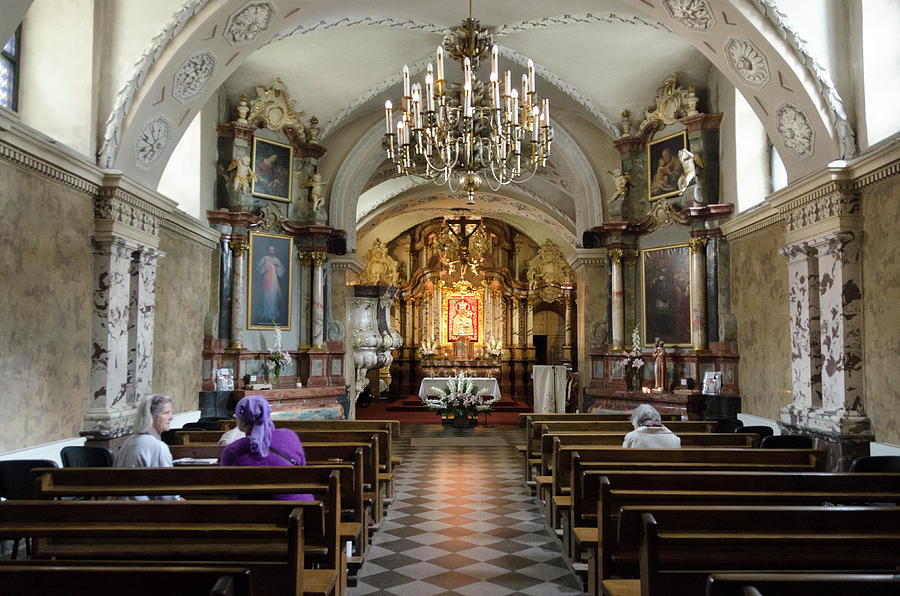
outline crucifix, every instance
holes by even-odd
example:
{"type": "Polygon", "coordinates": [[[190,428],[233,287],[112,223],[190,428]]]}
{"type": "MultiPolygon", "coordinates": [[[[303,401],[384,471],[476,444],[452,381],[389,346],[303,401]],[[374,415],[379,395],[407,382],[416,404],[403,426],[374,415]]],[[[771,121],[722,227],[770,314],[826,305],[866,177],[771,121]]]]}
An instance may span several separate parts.
{"type": "Polygon", "coordinates": [[[481,220],[469,220],[463,215],[456,219],[448,219],[446,222],[450,231],[457,240],[459,255],[459,260],[464,266],[470,262],[469,253],[469,240],[481,224],[481,220]]]}

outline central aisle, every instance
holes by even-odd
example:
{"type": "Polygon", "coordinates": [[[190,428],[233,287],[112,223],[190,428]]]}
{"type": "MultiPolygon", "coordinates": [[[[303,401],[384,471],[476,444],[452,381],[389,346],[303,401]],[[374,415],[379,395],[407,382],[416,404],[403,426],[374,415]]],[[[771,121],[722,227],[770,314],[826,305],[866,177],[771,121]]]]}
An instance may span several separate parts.
{"type": "Polygon", "coordinates": [[[523,484],[523,463],[513,447],[517,442],[524,443],[524,429],[508,426],[455,429],[432,425],[402,425],[398,452],[404,457],[395,482],[395,499],[374,538],[356,587],[349,590],[350,596],[378,593],[423,596],[442,594],[487,595],[527,594],[536,595],[581,593],[580,585],[560,551],[557,541],[546,533],[542,514],[523,484]]]}

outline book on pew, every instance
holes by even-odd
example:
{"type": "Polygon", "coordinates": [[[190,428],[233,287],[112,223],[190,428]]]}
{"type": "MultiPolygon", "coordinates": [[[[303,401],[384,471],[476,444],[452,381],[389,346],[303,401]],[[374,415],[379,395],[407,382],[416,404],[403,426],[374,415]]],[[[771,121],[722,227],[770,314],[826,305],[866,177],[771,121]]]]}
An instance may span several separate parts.
{"type": "Polygon", "coordinates": [[[218,458],[198,458],[187,457],[183,458],[180,458],[173,460],[173,465],[180,466],[206,466],[217,465],[219,461],[218,458]]]}

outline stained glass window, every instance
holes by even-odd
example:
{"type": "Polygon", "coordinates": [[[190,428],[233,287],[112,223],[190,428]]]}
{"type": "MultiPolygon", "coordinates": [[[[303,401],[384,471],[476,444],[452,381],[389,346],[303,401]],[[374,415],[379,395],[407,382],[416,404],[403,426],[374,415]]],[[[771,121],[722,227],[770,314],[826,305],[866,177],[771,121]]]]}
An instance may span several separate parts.
{"type": "Polygon", "coordinates": [[[17,110],[17,93],[18,65],[21,27],[19,28],[13,36],[7,42],[0,53],[0,106],[8,109],[17,110]]]}

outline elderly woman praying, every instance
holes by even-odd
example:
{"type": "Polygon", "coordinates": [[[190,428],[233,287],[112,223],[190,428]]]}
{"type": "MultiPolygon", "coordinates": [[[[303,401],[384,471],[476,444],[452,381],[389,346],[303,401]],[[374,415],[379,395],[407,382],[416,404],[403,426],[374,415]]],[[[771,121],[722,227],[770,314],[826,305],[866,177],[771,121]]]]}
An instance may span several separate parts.
{"type": "Polygon", "coordinates": [[[631,421],[634,430],[628,433],[624,438],[623,447],[642,448],[681,448],[681,439],[662,424],[659,412],[652,406],[648,404],[641,404],[632,412],[631,421]]]}
{"type": "MultiPolygon", "coordinates": [[[[275,428],[271,418],[271,409],[267,399],[258,395],[249,395],[240,400],[234,409],[238,428],[248,435],[224,447],[220,461],[221,465],[230,466],[301,466],[306,464],[305,454],[301,443],[295,431],[282,428],[275,428]]],[[[277,500],[315,500],[311,494],[282,494],[271,497],[277,500]]]]}

